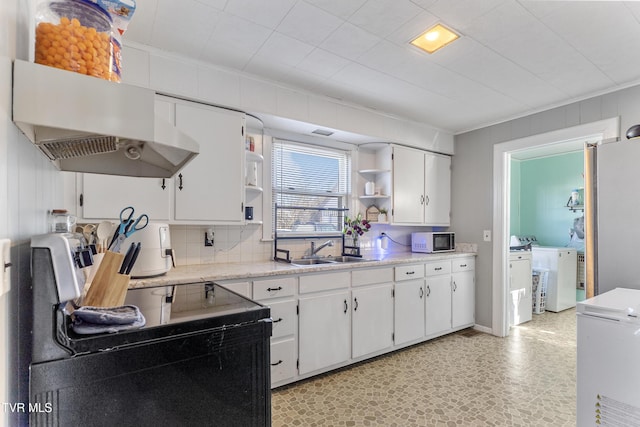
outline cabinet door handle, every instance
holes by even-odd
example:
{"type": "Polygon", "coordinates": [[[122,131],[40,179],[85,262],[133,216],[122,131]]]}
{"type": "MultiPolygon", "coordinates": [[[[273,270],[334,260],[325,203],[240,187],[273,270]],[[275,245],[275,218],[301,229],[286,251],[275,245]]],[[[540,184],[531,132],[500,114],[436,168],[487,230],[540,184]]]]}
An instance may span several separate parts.
{"type": "Polygon", "coordinates": [[[439,271],[442,270],[442,267],[438,267],[434,268],[435,271],[439,271]]]}
{"type": "Polygon", "coordinates": [[[425,204],[428,205],[430,200],[428,196],[428,194],[425,198],[425,204]]]}
{"type": "Polygon", "coordinates": [[[273,320],[272,323],[277,323],[282,321],[284,319],[280,318],[276,319],[278,320],[273,320]]]}
{"type": "Polygon", "coordinates": [[[181,174],[178,175],[179,181],[179,185],[178,187],[180,191],[183,189],[183,175],[181,174]]]}
{"type": "Polygon", "coordinates": [[[408,271],[404,274],[408,275],[412,275],[415,274],[415,271],[408,271]]]}
{"type": "Polygon", "coordinates": [[[462,268],[467,267],[467,264],[460,264],[461,269],[462,268]]]}
{"type": "Polygon", "coordinates": [[[346,298],[344,301],[344,313],[346,314],[348,310],[348,306],[346,298]]]}
{"type": "Polygon", "coordinates": [[[276,366],[281,364],[282,362],[283,364],[283,360],[278,360],[278,362],[272,363],[271,362],[271,366],[276,366]]]}
{"type": "Polygon", "coordinates": [[[424,295],[424,290],[421,286],[420,289],[420,291],[419,296],[420,294],[420,299],[422,299],[424,295]]]}
{"type": "Polygon", "coordinates": [[[163,177],[161,186],[162,190],[165,190],[166,186],[165,180],[163,177]]]}
{"type": "Polygon", "coordinates": [[[453,291],[455,292],[457,289],[457,285],[455,281],[453,283],[453,291]]]}
{"type": "Polygon", "coordinates": [[[430,286],[428,284],[427,287],[427,297],[429,297],[431,292],[430,290],[430,286]]]}
{"type": "Polygon", "coordinates": [[[421,195],[420,198],[420,203],[422,206],[425,202],[425,198],[424,195],[421,195]]]}
{"type": "Polygon", "coordinates": [[[282,290],[283,288],[280,286],[276,288],[267,288],[268,293],[269,292],[282,290]]]}
{"type": "Polygon", "coordinates": [[[357,311],[358,307],[358,303],[357,298],[354,298],[354,311],[357,311]]]}

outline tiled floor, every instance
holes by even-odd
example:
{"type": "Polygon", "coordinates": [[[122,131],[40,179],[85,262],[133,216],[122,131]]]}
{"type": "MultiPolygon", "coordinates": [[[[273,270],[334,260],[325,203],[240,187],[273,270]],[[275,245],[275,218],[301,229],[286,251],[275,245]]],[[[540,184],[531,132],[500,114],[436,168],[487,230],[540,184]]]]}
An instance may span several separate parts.
{"type": "Polygon", "coordinates": [[[552,426],[575,426],[576,324],[575,309],[535,316],[532,321],[514,328],[508,339],[468,330],[449,335],[348,368],[274,390],[272,398],[272,426],[552,426]]]}

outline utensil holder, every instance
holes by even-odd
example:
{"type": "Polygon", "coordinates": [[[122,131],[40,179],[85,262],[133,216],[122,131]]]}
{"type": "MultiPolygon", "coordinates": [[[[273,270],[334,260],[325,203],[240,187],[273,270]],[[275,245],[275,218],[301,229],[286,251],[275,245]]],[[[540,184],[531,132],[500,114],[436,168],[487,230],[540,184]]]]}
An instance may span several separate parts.
{"type": "Polygon", "coordinates": [[[107,251],[104,256],[97,270],[82,304],[86,306],[107,307],[123,306],[131,276],[118,273],[121,265],[124,258],[123,254],[107,251]]]}

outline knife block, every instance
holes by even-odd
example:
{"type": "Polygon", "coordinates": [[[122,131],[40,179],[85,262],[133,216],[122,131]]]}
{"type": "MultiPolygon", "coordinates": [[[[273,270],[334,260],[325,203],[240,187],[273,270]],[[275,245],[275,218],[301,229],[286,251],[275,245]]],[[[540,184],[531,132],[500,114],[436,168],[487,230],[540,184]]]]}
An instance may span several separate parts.
{"type": "Polygon", "coordinates": [[[107,251],[104,256],[89,288],[83,302],[83,306],[108,307],[114,307],[123,305],[131,276],[118,273],[125,255],[115,252],[107,251]]]}

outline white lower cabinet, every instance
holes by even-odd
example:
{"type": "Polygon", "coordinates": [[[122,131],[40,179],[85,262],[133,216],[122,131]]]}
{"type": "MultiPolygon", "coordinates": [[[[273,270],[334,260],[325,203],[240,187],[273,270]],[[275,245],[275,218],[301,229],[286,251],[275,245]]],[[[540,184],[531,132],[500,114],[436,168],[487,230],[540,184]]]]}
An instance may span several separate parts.
{"type": "Polygon", "coordinates": [[[405,266],[396,267],[395,272],[394,308],[394,343],[398,345],[418,340],[424,337],[425,333],[425,295],[424,264],[405,266]]]}
{"type": "Polygon", "coordinates": [[[475,258],[461,258],[452,261],[452,328],[459,328],[473,325],[475,321],[475,258]]]}
{"type": "Polygon", "coordinates": [[[425,308],[425,332],[427,337],[433,336],[448,331],[452,328],[451,320],[452,314],[451,260],[439,261],[425,264],[426,271],[425,308]]]}
{"type": "Polygon", "coordinates": [[[352,357],[356,358],[388,348],[393,345],[393,288],[392,283],[360,288],[352,290],[352,357]]]}
{"type": "Polygon", "coordinates": [[[291,338],[286,340],[281,341],[271,344],[270,359],[271,357],[271,384],[273,385],[292,378],[295,376],[296,369],[296,343],[295,339],[291,338]]]}
{"type": "MultiPolygon", "coordinates": [[[[273,324],[271,342],[271,387],[277,387],[362,360],[446,334],[473,325],[475,304],[474,275],[475,257],[441,257],[435,261],[368,268],[354,268],[269,277],[252,280],[252,299],[270,307],[273,324]]],[[[236,281],[231,288],[240,291],[244,282],[236,281]]],[[[229,286],[228,281],[220,284],[229,286]]]]}
{"type": "Polygon", "coordinates": [[[271,386],[277,386],[291,381],[296,376],[297,346],[297,305],[296,292],[298,277],[284,277],[257,279],[253,281],[253,299],[270,308],[272,323],[272,331],[270,351],[271,365],[271,386]]]}
{"type": "Polygon", "coordinates": [[[425,312],[425,305],[424,300],[425,296],[424,283],[424,279],[419,279],[395,284],[395,322],[394,343],[397,345],[417,340],[421,338],[425,335],[425,324],[424,320],[425,312]]]}
{"type": "Polygon", "coordinates": [[[315,296],[300,297],[299,302],[299,374],[305,374],[347,361],[350,355],[350,328],[351,312],[349,291],[345,289],[315,296]]]}

